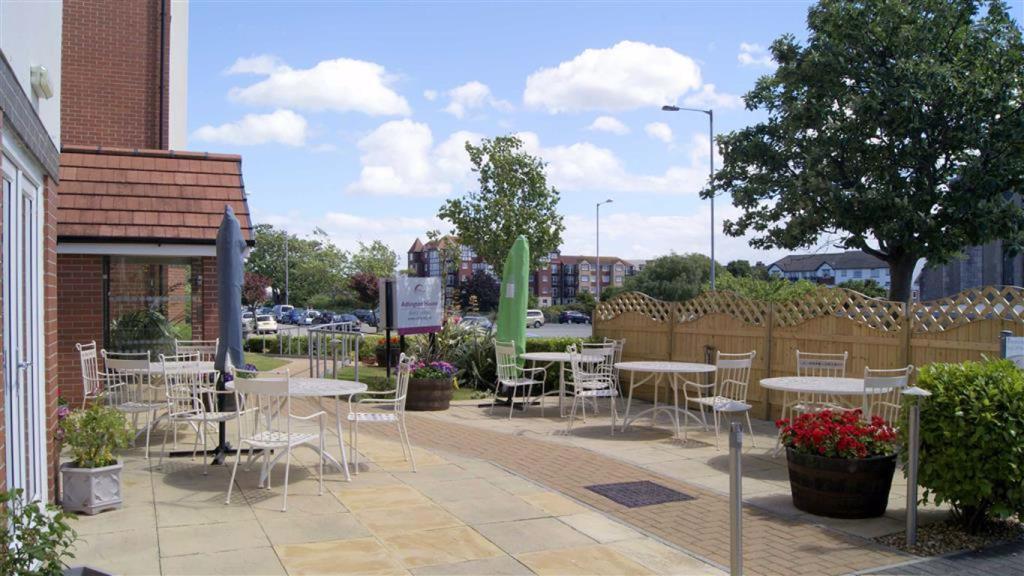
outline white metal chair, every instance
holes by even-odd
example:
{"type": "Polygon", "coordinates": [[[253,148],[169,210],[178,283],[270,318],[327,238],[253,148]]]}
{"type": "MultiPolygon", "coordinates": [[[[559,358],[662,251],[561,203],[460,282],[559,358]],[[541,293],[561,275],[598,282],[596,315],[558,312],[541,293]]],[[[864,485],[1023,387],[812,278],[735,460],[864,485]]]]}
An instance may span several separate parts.
{"type": "MultiPolygon", "coordinates": [[[[747,401],[747,396],[752,365],[757,350],[747,353],[731,354],[717,352],[715,382],[711,384],[700,384],[689,381],[684,382],[685,409],[689,409],[689,403],[694,402],[699,406],[703,418],[705,407],[709,408],[713,414],[716,439],[716,448],[720,448],[720,415],[744,413],[751,436],[751,445],[756,447],[749,411],[752,407],[747,401]],[[703,395],[702,391],[711,388],[713,395],[703,395]],[[691,390],[698,392],[695,396],[690,395],[691,390]]],[[[684,421],[684,440],[687,428],[684,421]]]]}
{"type": "Polygon", "coordinates": [[[212,340],[175,340],[175,354],[179,356],[194,353],[198,353],[202,362],[214,362],[219,344],[219,338],[212,340]]]}
{"type": "MultiPolygon", "coordinates": [[[[541,397],[543,398],[546,379],[546,369],[541,367],[529,368],[523,368],[518,360],[514,341],[503,342],[496,341],[495,346],[497,381],[489,413],[493,413],[493,408],[497,400],[499,390],[503,386],[509,390],[509,402],[510,406],[509,419],[511,419],[517,390],[524,388],[523,399],[528,405],[531,395],[532,386],[540,384],[541,389],[541,397]],[[539,373],[541,378],[536,378],[539,373]]],[[[541,414],[543,417],[544,405],[542,400],[541,405],[541,414]]]]}
{"type": "Polygon", "coordinates": [[[234,463],[225,503],[229,504],[242,448],[249,447],[251,459],[254,450],[259,450],[262,458],[259,487],[263,487],[265,478],[267,490],[271,487],[271,477],[274,464],[281,455],[273,456],[273,451],[284,450],[285,470],[282,512],[287,510],[288,484],[292,449],[305,445],[312,447],[318,446],[319,460],[318,466],[319,494],[323,494],[324,430],[324,418],[327,412],[321,411],[305,416],[294,415],[291,410],[290,380],[288,371],[268,372],[251,372],[238,370],[234,378],[235,414],[239,424],[239,454],[234,463]],[[318,426],[318,432],[293,431],[293,420],[310,421],[316,419],[318,426]],[[250,434],[244,436],[240,430],[247,419],[242,416],[249,412],[254,413],[254,427],[250,434]]]}
{"type": "MultiPolygon", "coordinates": [[[[577,405],[589,398],[594,400],[596,409],[597,398],[609,398],[611,414],[611,434],[614,435],[617,415],[615,400],[619,395],[618,387],[613,376],[609,371],[601,369],[595,370],[584,361],[584,357],[574,344],[566,348],[569,355],[573,381],[573,401],[566,430],[571,433],[576,413],[577,405]]],[[[583,418],[585,422],[585,406],[583,418]]]]}
{"type": "Polygon", "coordinates": [[[396,379],[396,386],[393,390],[383,391],[368,391],[360,393],[361,398],[354,402],[350,401],[347,419],[350,423],[350,447],[355,473],[359,473],[358,433],[359,423],[393,422],[397,427],[404,456],[406,460],[411,462],[412,471],[416,473],[416,466],[405,420],[405,407],[409,381],[412,369],[413,358],[402,353],[400,359],[396,379]],[[367,404],[373,404],[391,408],[386,411],[363,411],[367,404]]]}
{"type": "MultiPolygon", "coordinates": [[[[836,354],[802,352],[798,349],[796,353],[797,363],[797,376],[806,377],[821,377],[840,378],[845,377],[848,353],[836,354]]],[[[826,409],[845,409],[840,401],[827,395],[819,394],[798,394],[794,401],[788,402],[788,393],[783,398],[783,417],[792,416],[794,412],[799,413],[817,412],[826,409]]]]}
{"type": "MultiPolygon", "coordinates": [[[[217,381],[220,372],[214,370],[204,370],[201,365],[201,356],[198,352],[190,354],[170,356],[160,355],[159,359],[162,364],[169,424],[173,427],[180,423],[186,423],[196,428],[196,438],[193,444],[193,459],[199,442],[203,443],[203,474],[207,474],[206,434],[208,425],[229,421],[238,417],[236,411],[218,411],[220,396],[233,395],[233,391],[226,390],[218,391],[209,384],[217,381]]],[[[163,448],[158,466],[161,465],[166,450],[167,430],[165,427],[163,441],[163,448]]]]}
{"type": "MultiPolygon", "coordinates": [[[[582,342],[579,346],[580,362],[586,365],[586,372],[603,375],[610,380],[617,386],[617,376],[614,367],[616,351],[616,341],[608,338],[601,342],[582,342]],[[601,361],[593,362],[584,360],[581,356],[596,356],[601,357],[601,361]]],[[[596,397],[584,395],[584,399],[590,398],[594,408],[594,413],[598,414],[598,406],[596,397]]],[[[584,421],[586,417],[586,405],[585,400],[582,405],[584,421]]]]}
{"type": "Polygon", "coordinates": [[[83,389],[83,395],[82,408],[86,407],[88,401],[100,398],[103,392],[104,377],[100,374],[97,352],[96,341],[92,341],[86,344],[77,343],[75,346],[79,353],[80,358],[83,389]]]}
{"type": "Polygon", "coordinates": [[[862,418],[869,421],[872,416],[880,416],[889,423],[894,423],[897,419],[901,410],[902,392],[909,384],[910,377],[914,370],[914,365],[909,365],[903,368],[893,369],[875,369],[865,368],[864,377],[865,392],[862,403],[862,418]]]}
{"type": "Polygon", "coordinates": [[[130,353],[109,352],[102,349],[106,376],[105,395],[108,404],[121,412],[131,416],[133,429],[137,430],[135,440],[144,432],[146,437],[146,447],[145,458],[149,459],[151,430],[165,415],[156,415],[168,405],[160,386],[152,386],[150,367],[150,352],[130,353]],[[145,430],[138,430],[138,418],[141,413],[146,415],[145,430]]]}

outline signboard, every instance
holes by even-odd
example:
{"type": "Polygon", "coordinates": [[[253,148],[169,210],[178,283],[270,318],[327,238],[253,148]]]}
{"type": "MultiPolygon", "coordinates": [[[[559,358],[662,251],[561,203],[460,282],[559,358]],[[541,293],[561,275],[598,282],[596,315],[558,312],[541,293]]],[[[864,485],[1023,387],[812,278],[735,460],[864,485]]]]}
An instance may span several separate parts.
{"type": "Polygon", "coordinates": [[[412,277],[398,276],[398,277],[381,281],[381,294],[382,314],[386,319],[385,326],[389,329],[396,329],[400,335],[435,332],[442,328],[444,308],[443,290],[441,279],[437,277],[412,277]]]}

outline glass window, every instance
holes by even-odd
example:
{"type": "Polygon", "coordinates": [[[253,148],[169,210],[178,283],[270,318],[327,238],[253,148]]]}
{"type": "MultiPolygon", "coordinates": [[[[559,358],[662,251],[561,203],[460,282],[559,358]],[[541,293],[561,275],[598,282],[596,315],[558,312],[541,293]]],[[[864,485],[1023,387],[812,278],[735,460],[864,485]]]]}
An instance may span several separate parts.
{"type": "Polygon", "coordinates": [[[154,361],[161,354],[174,354],[174,339],[190,340],[199,338],[198,329],[195,334],[192,327],[202,324],[202,308],[198,283],[189,259],[130,257],[108,257],[107,262],[107,281],[106,302],[98,305],[103,306],[106,326],[105,347],[112,351],[150,351],[154,361]]]}
{"type": "Polygon", "coordinates": [[[591,269],[590,268],[589,264],[585,263],[579,265],[579,268],[581,272],[587,272],[591,269]]]}
{"type": "Polygon", "coordinates": [[[853,273],[853,278],[858,279],[862,278],[863,274],[863,270],[854,270],[853,273]]]}
{"type": "Polygon", "coordinates": [[[548,276],[544,275],[541,276],[542,283],[548,283],[548,276]]]}
{"type": "Polygon", "coordinates": [[[608,274],[603,274],[601,277],[601,282],[607,284],[610,280],[610,278],[608,274]]]}
{"type": "Polygon", "coordinates": [[[875,278],[875,279],[879,278],[880,273],[879,269],[872,269],[871,272],[871,278],[875,278]]]}
{"type": "Polygon", "coordinates": [[[621,276],[615,276],[615,284],[618,285],[622,284],[623,282],[623,277],[621,276]]]}
{"type": "Polygon", "coordinates": [[[589,275],[581,275],[580,278],[580,282],[583,283],[589,283],[590,280],[589,275]]]}

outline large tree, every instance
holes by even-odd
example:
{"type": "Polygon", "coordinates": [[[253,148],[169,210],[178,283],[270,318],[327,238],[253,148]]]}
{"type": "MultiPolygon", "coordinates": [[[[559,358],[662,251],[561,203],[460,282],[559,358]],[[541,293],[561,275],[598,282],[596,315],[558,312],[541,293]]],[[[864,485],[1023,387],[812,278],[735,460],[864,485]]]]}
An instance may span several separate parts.
{"type": "Polygon", "coordinates": [[[466,310],[470,309],[470,298],[475,298],[476,306],[480,312],[488,312],[497,309],[500,295],[500,287],[497,278],[485,270],[478,270],[460,283],[459,290],[460,301],[462,308],[466,310]]]}
{"type": "Polygon", "coordinates": [[[798,249],[829,241],[843,248],[861,249],[887,262],[891,272],[890,299],[904,301],[909,297],[914,267],[920,257],[939,264],[957,256],[964,247],[1002,238],[1013,250],[1022,247],[1024,215],[1012,199],[1024,180],[1024,47],[1020,30],[1001,1],[953,0],[823,0],[809,10],[807,42],[785,34],[771,45],[778,70],[761,78],[745,97],[748,110],[765,110],[768,120],[718,138],[726,161],[702,196],[727,193],[744,214],[724,223],[725,232],[733,237],[753,233],[753,247],[798,249]]]}
{"type": "MultiPolygon", "coordinates": [[[[647,262],[644,268],[636,275],[627,278],[625,284],[627,290],[641,292],[655,298],[668,301],[682,301],[696,296],[710,279],[710,258],[704,255],[695,253],[680,255],[674,253],[647,262]]],[[[726,273],[725,267],[716,264],[716,275],[720,276],[726,273]]]]}
{"type": "Polygon", "coordinates": [[[393,276],[398,264],[398,256],[392,249],[380,240],[374,240],[369,245],[359,241],[359,249],[351,255],[351,265],[355,272],[369,274],[377,278],[393,276]]]}
{"type": "Polygon", "coordinates": [[[491,139],[485,139],[477,146],[467,142],[465,146],[479,181],[479,190],[466,193],[463,197],[447,200],[438,212],[438,217],[451,223],[460,243],[473,248],[478,255],[497,270],[501,270],[507,255],[519,235],[525,235],[529,242],[532,268],[536,268],[541,258],[558,249],[561,243],[561,234],[564,230],[563,218],[557,211],[559,192],[547,184],[544,161],[524,151],[522,141],[515,136],[502,136],[491,139]]]}
{"type": "Polygon", "coordinates": [[[247,270],[271,278],[276,301],[284,302],[285,278],[285,266],[287,261],[288,271],[289,303],[296,305],[308,305],[312,299],[321,305],[343,300],[348,287],[347,277],[351,270],[348,253],[338,248],[322,230],[316,229],[310,237],[300,237],[262,223],[254,228],[256,244],[247,262],[247,270]]]}

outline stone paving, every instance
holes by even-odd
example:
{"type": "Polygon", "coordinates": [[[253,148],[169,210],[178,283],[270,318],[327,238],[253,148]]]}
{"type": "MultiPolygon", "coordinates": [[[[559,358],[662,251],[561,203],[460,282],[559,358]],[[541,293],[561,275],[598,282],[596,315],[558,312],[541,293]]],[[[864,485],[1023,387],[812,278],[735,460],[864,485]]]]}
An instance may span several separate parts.
{"type": "Polygon", "coordinates": [[[992,547],[982,551],[966,552],[943,557],[921,560],[876,571],[869,571],[864,573],[875,575],[940,576],[1007,576],[1024,574],[1024,542],[1013,542],[992,547]]]}

